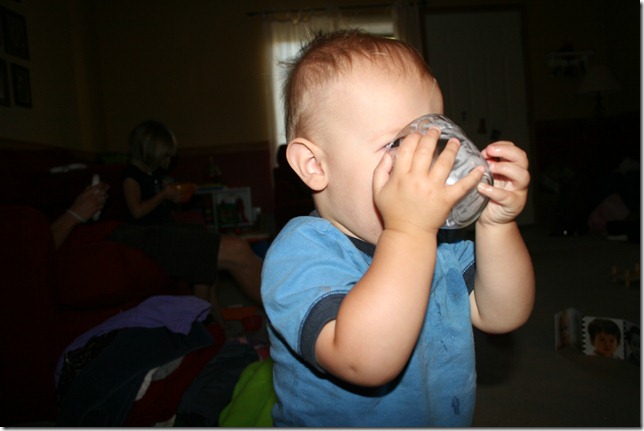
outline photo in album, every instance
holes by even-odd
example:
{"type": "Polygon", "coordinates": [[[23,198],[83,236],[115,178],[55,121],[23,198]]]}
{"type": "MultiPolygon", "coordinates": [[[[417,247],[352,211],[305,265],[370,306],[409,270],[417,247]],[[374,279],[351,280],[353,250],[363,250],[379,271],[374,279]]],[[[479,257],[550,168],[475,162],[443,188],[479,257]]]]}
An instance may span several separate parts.
{"type": "Polygon", "coordinates": [[[639,365],[640,359],[640,327],[623,319],[594,316],[582,316],[579,311],[574,308],[568,308],[555,314],[554,318],[555,330],[555,347],[557,351],[570,347],[574,348],[589,356],[597,356],[628,360],[639,365]]]}

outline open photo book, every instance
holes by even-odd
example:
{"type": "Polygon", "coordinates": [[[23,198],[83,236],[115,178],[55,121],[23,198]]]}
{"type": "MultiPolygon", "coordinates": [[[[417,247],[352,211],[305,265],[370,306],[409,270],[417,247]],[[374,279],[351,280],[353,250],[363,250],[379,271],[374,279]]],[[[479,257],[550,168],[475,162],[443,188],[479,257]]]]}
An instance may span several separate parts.
{"type": "Polygon", "coordinates": [[[640,327],[630,322],[622,319],[581,315],[579,311],[574,308],[568,308],[554,315],[555,331],[555,347],[557,351],[572,346],[587,355],[609,357],[631,361],[639,365],[640,361],[640,327]]]}

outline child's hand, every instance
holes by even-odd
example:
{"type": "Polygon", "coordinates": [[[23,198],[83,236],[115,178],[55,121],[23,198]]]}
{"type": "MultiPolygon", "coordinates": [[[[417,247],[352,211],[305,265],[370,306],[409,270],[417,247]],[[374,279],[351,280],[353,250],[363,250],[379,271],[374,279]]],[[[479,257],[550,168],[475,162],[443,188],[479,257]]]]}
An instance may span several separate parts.
{"type": "Polygon", "coordinates": [[[166,200],[169,200],[175,203],[181,203],[183,200],[183,192],[178,189],[171,184],[167,184],[164,188],[162,192],[166,200]]]}
{"type": "Polygon", "coordinates": [[[526,204],[530,175],[528,171],[528,161],[526,153],[511,142],[505,141],[500,141],[491,144],[481,152],[489,166],[494,178],[494,187],[486,184],[479,184],[478,191],[491,199],[478,221],[483,224],[503,224],[513,221],[521,212],[526,204]]]}
{"type": "Polygon", "coordinates": [[[412,134],[405,138],[398,148],[395,163],[390,153],[385,155],[374,172],[373,190],[375,202],[381,214],[386,229],[393,229],[415,234],[420,232],[436,234],[447,218],[451,208],[481,180],[483,173],[483,168],[473,170],[469,175],[449,187],[446,183],[461,144],[455,139],[450,140],[434,163],[433,156],[441,132],[436,129],[431,129],[424,135],[412,134]]]}

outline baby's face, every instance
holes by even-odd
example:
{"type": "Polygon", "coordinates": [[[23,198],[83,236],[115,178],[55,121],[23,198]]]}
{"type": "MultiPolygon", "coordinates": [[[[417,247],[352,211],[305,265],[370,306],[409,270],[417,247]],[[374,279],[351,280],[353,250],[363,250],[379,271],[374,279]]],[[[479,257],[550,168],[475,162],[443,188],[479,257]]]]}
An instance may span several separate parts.
{"type": "Polygon", "coordinates": [[[315,203],[322,216],[332,221],[336,227],[345,233],[375,244],[384,229],[373,199],[372,184],[374,170],[384,155],[387,144],[392,141],[400,130],[415,118],[427,113],[443,113],[443,99],[438,85],[432,78],[421,80],[415,74],[407,73],[401,76],[366,62],[361,62],[354,65],[352,73],[330,87],[320,111],[319,133],[316,133],[316,140],[325,152],[328,186],[315,203]]]}
{"type": "Polygon", "coordinates": [[[594,342],[595,352],[599,355],[608,357],[612,357],[618,347],[617,338],[613,335],[601,332],[595,336],[594,342]]]}

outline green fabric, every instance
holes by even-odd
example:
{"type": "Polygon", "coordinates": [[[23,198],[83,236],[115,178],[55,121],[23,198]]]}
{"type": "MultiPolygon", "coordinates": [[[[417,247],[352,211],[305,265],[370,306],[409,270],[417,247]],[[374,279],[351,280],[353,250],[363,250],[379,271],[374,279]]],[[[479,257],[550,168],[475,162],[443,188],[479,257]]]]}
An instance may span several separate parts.
{"type": "Polygon", "coordinates": [[[273,427],[271,412],[272,408],[276,401],[276,397],[273,387],[273,361],[268,358],[264,360],[252,363],[244,369],[234,389],[231,401],[222,411],[219,417],[219,427],[273,427]]]}

